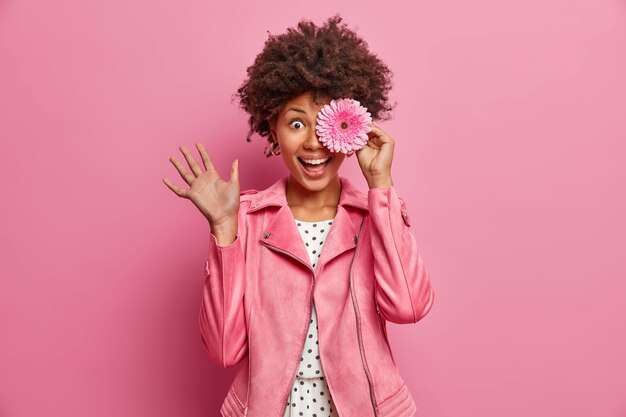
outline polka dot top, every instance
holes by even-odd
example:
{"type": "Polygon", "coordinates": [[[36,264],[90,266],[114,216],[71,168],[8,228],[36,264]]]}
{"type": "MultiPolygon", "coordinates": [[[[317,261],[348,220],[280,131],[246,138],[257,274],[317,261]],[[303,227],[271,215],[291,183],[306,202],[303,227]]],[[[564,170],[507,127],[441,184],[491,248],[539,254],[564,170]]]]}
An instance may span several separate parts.
{"type": "MultiPolygon", "coordinates": [[[[298,376],[307,378],[314,377],[319,377],[324,375],[320,359],[317,332],[317,319],[314,304],[312,306],[311,316],[303,350],[297,373],[298,376]]],[[[315,270],[321,253],[324,242],[332,224],[333,219],[311,222],[295,220],[310,258],[311,265],[315,270]]]]}

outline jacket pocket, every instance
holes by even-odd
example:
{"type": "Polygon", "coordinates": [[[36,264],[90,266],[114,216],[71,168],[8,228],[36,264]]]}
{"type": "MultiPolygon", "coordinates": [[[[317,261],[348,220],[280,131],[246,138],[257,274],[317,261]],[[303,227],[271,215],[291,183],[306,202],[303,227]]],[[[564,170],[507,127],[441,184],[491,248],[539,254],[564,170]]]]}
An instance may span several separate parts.
{"type": "Polygon", "coordinates": [[[247,414],[247,405],[242,402],[236,393],[232,385],[225,398],[221,407],[220,412],[223,417],[245,417],[247,414]]]}
{"type": "Polygon", "coordinates": [[[377,319],[381,333],[383,334],[384,338],[386,344],[393,363],[396,365],[395,359],[389,342],[385,324],[383,323],[383,319],[381,315],[377,309],[377,319]]]}
{"type": "Polygon", "coordinates": [[[380,331],[383,335],[386,344],[393,363],[396,365],[395,359],[390,345],[387,333],[385,324],[383,322],[383,318],[378,307],[378,303],[376,297],[376,295],[374,295],[374,303],[376,307],[376,311],[377,319],[380,331]]]}
{"type": "Polygon", "coordinates": [[[399,389],[394,393],[379,403],[377,405],[380,417],[413,417],[416,411],[416,405],[409,390],[404,382],[403,382],[399,389]]]}

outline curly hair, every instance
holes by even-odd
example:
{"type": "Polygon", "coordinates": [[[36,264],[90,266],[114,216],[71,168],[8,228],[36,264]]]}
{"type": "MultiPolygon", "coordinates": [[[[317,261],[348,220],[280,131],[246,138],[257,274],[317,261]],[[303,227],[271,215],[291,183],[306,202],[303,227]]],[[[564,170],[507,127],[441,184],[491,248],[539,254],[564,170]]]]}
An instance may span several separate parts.
{"type": "Polygon", "coordinates": [[[368,44],[342,22],[342,18],[338,14],[329,18],[324,25],[318,27],[311,21],[303,19],[297,24],[297,28],[288,28],[286,33],[275,35],[268,32],[269,36],[262,51],[257,55],[253,64],[247,68],[247,78],[233,95],[240,99],[240,107],[249,114],[249,131],[246,139],[249,143],[254,132],[263,137],[270,135],[270,120],[274,119],[287,101],[291,98],[307,91],[312,93],[313,99],[317,102],[319,96],[334,98],[353,98],[367,108],[374,120],[385,120],[391,118],[390,113],[394,106],[389,103],[388,94],[391,88],[392,73],[385,63],[368,50],[368,44]]]}

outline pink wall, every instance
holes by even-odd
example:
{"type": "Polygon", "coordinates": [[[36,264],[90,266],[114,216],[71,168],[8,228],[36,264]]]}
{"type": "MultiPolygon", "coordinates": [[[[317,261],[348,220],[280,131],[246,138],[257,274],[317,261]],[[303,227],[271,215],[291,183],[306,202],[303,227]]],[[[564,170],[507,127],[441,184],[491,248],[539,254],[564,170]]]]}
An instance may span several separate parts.
{"type": "MultiPolygon", "coordinates": [[[[263,188],[285,173],[278,159],[265,159],[261,139],[245,143],[246,116],[229,100],[269,32],[279,33],[305,15],[318,22],[339,11],[395,72],[396,118],[381,125],[395,138],[394,183],[409,205],[414,227],[437,294],[434,310],[418,325],[391,325],[391,343],[423,417],[626,417],[626,280],[625,161],[626,151],[626,3],[622,0],[435,1],[407,2],[320,1],[316,2],[258,1],[241,10],[241,2],[183,2],[7,0],[0,3],[0,136],[2,177],[0,291],[0,416],[61,416],[215,416],[234,373],[212,363],[202,348],[197,321],[209,225],[189,201],[178,199],[160,180],[165,177],[184,184],[167,158],[200,139],[208,147],[224,175],[233,159],[239,158],[243,188],[263,188]]],[[[349,159],[341,171],[366,188],[355,159],[349,159]]]]}

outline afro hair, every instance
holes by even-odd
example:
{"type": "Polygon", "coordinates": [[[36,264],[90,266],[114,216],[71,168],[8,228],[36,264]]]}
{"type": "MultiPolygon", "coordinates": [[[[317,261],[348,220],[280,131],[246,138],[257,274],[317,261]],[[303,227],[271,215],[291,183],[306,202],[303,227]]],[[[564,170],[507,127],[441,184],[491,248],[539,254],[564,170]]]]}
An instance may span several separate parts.
{"type": "Polygon", "coordinates": [[[275,118],[286,102],[295,96],[307,91],[311,92],[315,101],[321,96],[332,98],[351,98],[357,100],[369,110],[373,120],[385,120],[391,118],[390,113],[394,106],[389,103],[388,94],[391,88],[391,79],[393,75],[387,65],[374,54],[369,51],[367,43],[342,22],[342,18],[338,14],[331,17],[321,26],[317,26],[311,21],[303,19],[298,23],[296,28],[288,28],[285,34],[275,35],[269,34],[262,51],[257,55],[253,64],[247,68],[247,77],[234,95],[239,101],[240,107],[249,114],[249,131],[246,139],[249,143],[254,132],[263,137],[270,135],[270,121],[275,118]]]}

